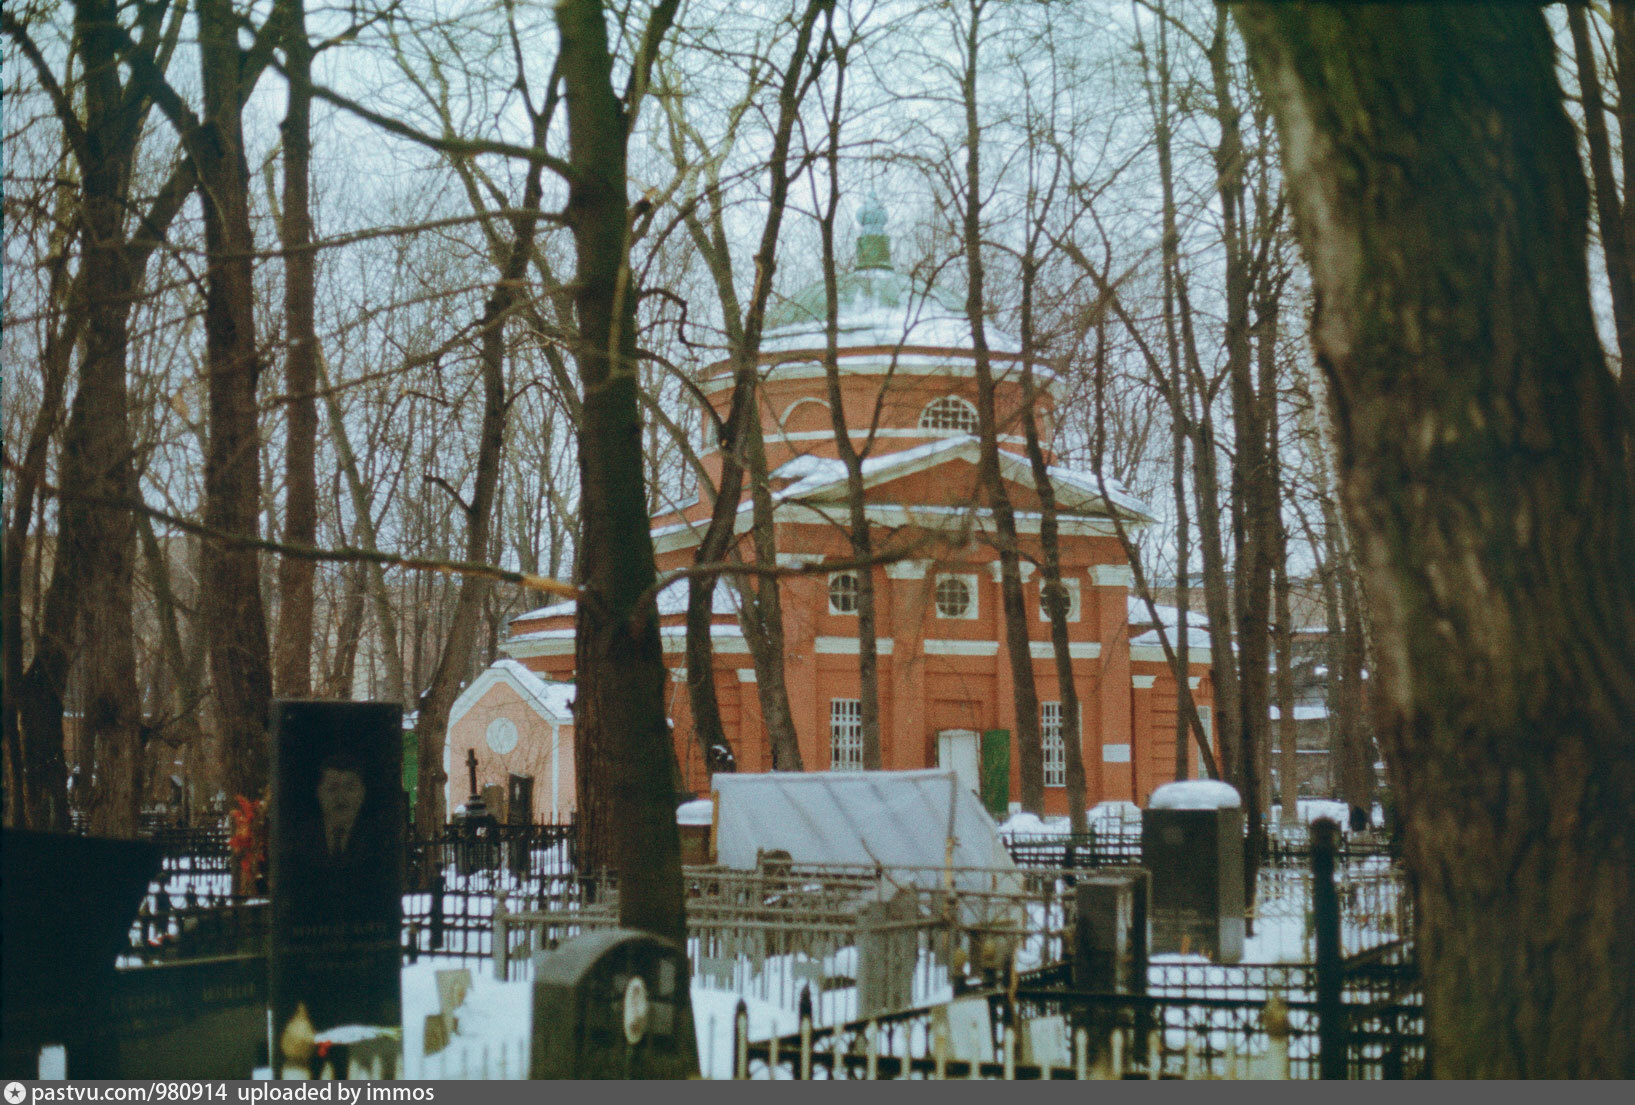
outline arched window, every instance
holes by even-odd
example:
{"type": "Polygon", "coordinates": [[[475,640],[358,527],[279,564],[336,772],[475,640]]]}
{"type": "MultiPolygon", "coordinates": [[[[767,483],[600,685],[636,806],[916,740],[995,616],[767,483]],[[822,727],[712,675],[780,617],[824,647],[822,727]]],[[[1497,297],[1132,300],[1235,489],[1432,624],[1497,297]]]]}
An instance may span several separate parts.
{"type": "Polygon", "coordinates": [[[948,430],[972,434],[976,433],[978,425],[977,411],[969,402],[956,396],[949,395],[934,400],[923,409],[919,422],[919,428],[933,430],[948,430]]]}

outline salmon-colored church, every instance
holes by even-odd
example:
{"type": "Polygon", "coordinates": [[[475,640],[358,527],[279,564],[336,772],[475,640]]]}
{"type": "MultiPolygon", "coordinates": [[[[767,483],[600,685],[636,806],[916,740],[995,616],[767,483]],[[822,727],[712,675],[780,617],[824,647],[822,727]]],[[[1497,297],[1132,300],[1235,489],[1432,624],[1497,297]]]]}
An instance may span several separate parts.
{"type": "MultiPolygon", "coordinates": [[[[925,286],[893,268],[883,210],[872,200],[862,215],[856,267],[839,280],[839,361],[846,426],[865,460],[864,482],[875,547],[912,545],[911,557],[874,568],[883,767],[893,770],[951,766],[975,789],[1003,765],[1007,733],[1015,730],[1013,682],[1005,642],[993,518],[979,489],[975,362],[961,298],[935,285],[925,286]]],[[[1152,520],[1148,508],[1109,481],[1106,499],[1095,476],[1060,464],[1046,449],[1059,513],[1062,574],[1070,593],[1070,651],[1079,693],[1088,801],[1128,800],[1143,804],[1153,789],[1174,777],[1175,684],[1143,608],[1130,601],[1131,573],[1110,519],[1114,510],[1132,531],[1152,520]]],[[[761,411],[780,565],[811,565],[855,559],[848,540],[846,475],[835,446],[823,367],[825,295],[821,282],[771,310],[762,349],[761,411]]],[[[840,571],[785,577],[780,584],[784,617],[786,680],[805,770],[854,770],[862,767],[856,574],[840,571]]],[[[1040,606],[1040,506],[1018,421],[1021,359],[1016,341],[989,327],[1002,470],[1020,529],[1032,656],[1045,740],[1046,813],[1067,812],[1058,680],[1047,621],[1040,606]]],[[[740,771],[769,771],[771,760],[750,652],[738,623],[736,583],[723,576],[714,613],[715,680],[728,736],[740,771]]],[[[569,682],[575,674],[572,603],[531,611],[513,619],[503,651],[546,679],[569,682]]],[[[661,632],[672,673],[670,710],[685,787],[701,794],[710,786],[693,733],[683,667],[685,580],[660,595],[661,632]]],[[[652,520],[660,571],[692,564],[712,506],[701,494],[698,501],[652,520]]],[[[1042,441],[1051,442],[1062,384],[1047,366],[1035,362],[1036,417],[1042,441]]],[[[1213,712],[1207,634],[1192,630],[1190,683],[1205,719],[1213,712]]],[[[731,366],[724,362],[705,368],[698,386],[723,420],[731,398],[731,366]]],[[[737,522],[745,559],[750,559],[748,489],[737,522]]],[[[1008,746],[1011,800],[1019,793],[1019,766],[1013,739],[1008,746]]],[[[714,486],[721,455],[713,450],[702,457],[714,486]]]]}

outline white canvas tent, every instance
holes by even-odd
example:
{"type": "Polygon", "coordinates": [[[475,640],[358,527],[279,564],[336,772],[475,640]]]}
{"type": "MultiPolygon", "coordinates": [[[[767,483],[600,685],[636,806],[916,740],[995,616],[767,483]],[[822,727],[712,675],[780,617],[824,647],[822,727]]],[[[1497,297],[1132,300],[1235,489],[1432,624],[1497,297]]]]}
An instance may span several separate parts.
{"type": "MultiPolygon", "coordinates": [[[[712,781],[717,797],[717,863],[728,868],[753,869],[761,852],[786,851],[795,864],[845,864],[920,869],[903,879],[930,888],[942,885],[942,872],[948,862],[947,839],[953,834],[953,868],[1016,871],[995,825],[976,796],[949,770],[807,773],[717,774],[712,781]]],[[[977,880],[966,874],[955,879],[961,886],[979,881],[986,888],[996,887],[992,874],[977,880]]]]}

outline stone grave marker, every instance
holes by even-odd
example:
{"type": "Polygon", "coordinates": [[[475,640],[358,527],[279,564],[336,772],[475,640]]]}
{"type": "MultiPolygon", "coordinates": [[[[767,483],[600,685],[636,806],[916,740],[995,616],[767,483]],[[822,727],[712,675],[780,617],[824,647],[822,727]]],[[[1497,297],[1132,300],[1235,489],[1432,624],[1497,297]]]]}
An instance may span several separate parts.
{"type": "Polygon", "coordinates": [[[0,829],[0,934],[0,1078],[37,1078],[40,1049],[47,1044],[64,1046],[67,1078],[117,1077],[116,1047],[105,1011],[114,987],[116,958],[127,947],[131,926],[149,885],[160,867],[160,850],[154,843],[0,829]]]}
{"type": "Polygon", "coordinates": [[[508,778],[506,810],[508,823],[513,826],[531,825],[533,818],[533,800],[534,776],[511,773],[508,778]]]}
{"type": "Polygon", "coordinates": [[[535,1079],[572,1078],[691,1078],[699,1076],[698,1055],[689,997],[689,970],[685,952],[668,940],[624,928],[579,935],[536,961],[529,1077],[535,1079]]]}
{"type": "Polygon", "coordinates": [[[451,1037],[458,1029],[456,1012],[464,1003],[470,989],[471,975],[469,968],[437,970],[434,974],[438,993],[440,1014],[444,1021],[448,1033],[451,1037]]]}
{"type": "Polygon", "coordinates": [[[1245,933],[1243,870],[1243,813],[1235,788],[1218,781],[1192,780],[1166,784],[1155,791],[1143,813],[1142,865],[1151,871],[1150,904],[1152,952],[1197,952],[1221,963],[1237,963],[1242,956],[1245,933]]]}
{"type": "Polygon", "coordinates": [[[918,897],[905,889],[886,901],[871,901],[863,905],[858,916],[857,961],[858,1018],[908,1009],[913,1003],[913,982],[916,971],[919,943],[914,923],[918,918],[918,897]]]}
{"type": "Polygon", "coordinates": [[[506,816],[507,804],[507,789],[498,783],[484,785],[482,789],[482,796],[490,816],[494,817],[497,822],[504,824],[510,823],[506,816]]]}
{"type": "Polygon", "coordinates": [[[508,777],[505,807],[508,825],[512,826],[513,834],[507,845],[508,869],[520,878],[530,870],[532,847],[526,828],[532,824],[532,805],[534,780],[532,776],[512,773],[508,777]]]}
{"type": "Polygon", "coordinates": [[[400,961],[401,901],[404,865],[401,712],[398,704],[279,700],[273,706],[273,786],[271,824],[271,893],[273,904],[270,980],[276,1040],[303,1004],[315,1032],[346,1025],[401,1026],[400,961]]]}

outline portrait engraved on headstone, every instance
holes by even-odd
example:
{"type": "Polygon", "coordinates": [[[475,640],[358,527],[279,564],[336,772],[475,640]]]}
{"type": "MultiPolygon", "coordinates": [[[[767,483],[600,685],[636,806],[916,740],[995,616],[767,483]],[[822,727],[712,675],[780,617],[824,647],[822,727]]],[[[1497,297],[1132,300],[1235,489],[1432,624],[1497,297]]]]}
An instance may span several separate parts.
{"type": "Polygon", "coordinates": [[[270,860],[273,923],[270,972],[271,1000],[280,1032],[303,1004],[317,1032],[342,1025],[401,1026],[400,939],[404,852],[400,706],[390,703],[279,701],[273,705],[273,791],[270,860]]]}

